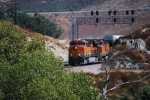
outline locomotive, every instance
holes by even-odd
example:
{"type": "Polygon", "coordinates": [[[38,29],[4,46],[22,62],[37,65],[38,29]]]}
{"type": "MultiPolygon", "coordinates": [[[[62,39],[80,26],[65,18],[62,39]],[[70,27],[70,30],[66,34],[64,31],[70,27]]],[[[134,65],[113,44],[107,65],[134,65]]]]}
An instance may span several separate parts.
{"type": "Polygon", "coordinates": [[[80,65],[92,63],[100,63],[100,62],[108,57],[110,52],[112,48],[112,46],[111,42],[105,41],[103,39],[99,38],[95,39],[78,39],[70,41],[68,50],[69,54],[68,56],[69,60],[69,64],[73,66],[78,65],[80,65]]]}

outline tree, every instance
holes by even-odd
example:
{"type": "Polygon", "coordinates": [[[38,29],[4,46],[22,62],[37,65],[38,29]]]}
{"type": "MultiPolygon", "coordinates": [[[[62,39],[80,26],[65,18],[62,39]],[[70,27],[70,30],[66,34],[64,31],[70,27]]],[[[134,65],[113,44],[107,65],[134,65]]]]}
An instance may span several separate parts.
{"type": "Polygon", "coordinates": [[[92,82],[95,80],[90,77],[87,77],[85,73],[81,72],[82,73],[73,73],[71,74],[73,86],[72,89],[73,87],[73,93],[79,96],[80,98],[80,100],[96,100],[97,98],[98,92],[99,91],[94,89],[92,90],[89,88],[86,87],[90,87],[92,83],[92,82]]]}
{"type": "Polygon", "coordinates": [[[23,100],[67,100],[65,99],[72,100],[95,100],[97,99],[98,91],[95,89],[91,89],[90,86],[93,81],[94,80],[90,77],[86,76],[86,74],[82,72],[83,73],[76,73],[68,74],[63,68],[63,64],[62,59],[55,57],[55,55],[51,52],[47,52],[45,49],[45,43],[42,38],[38,37],[34,37],[31,41],[27,41],[27,34],[16,27],[12,24],[7,22],[1,21],[0,26],[0,47],[1,45],[0,52],[0,99],[5,100],[14,100],[18,99],[23,100]],[[15,58],[15,63],[14,61],[15,58]]]}
{"type": "Polygon", "coordinates": [[[9,6],[11,8],[8,8],[6,12],[9,16],[9,17],[13,19],[14,24],[17,24],[17,15],[18,11],[20,8],[19,2],[15,0],[11,2],[9,6]]]}
{"type": "Polygon", "coordinates": [[[26,45],[24,44],[27,44],[27,34],[26,34],[20,30],[14,27],[13,24],[7,22],[1,21],[0,22],[0,47],[1,47],[0,50],[0,55],[1,53],[0,58],[7,60],[11,65],[12,65],[18,62],[19,58],[23,55],[26,50],[26,45]]]}
{"type": "Polygon", "coordinates": [[[44,35],[46,35],[51,36],[55,38],[59,38],[61,36],[62,32],[61,28],[59,27],[54,23],[53,23],[50,21],[39,15],[38,17],[37,15],[39,14],[34,14],[37,16],[30,17],[30,16],[24,13],[22,13],[18,15],[17,18],[17,24],[24,28],[28,28],[44,35]]]}
{"type": "MultiPolygon", "coordinates": [[[[106,79],[103,86],[102,90],[99,92],[103,95],[101,96],[106,99],[107,97],[107,93],[117,88],[118,88],[123,85],[133,83],[141,82],[145,79],[149,77],[150,77],[150,73],[149,73],[145,76],[142,78],[135,80],[131,80],[124,82],[123,82],[119,84],[117,84],[113,87],[109,89],[107,89],[109,83],[110,77],[110,75],[108,71],[108,67],[110,63],[113,63],[111,61],[112,57],[112,55],[105,63],[105,69],[106,79]]],[[[147,97],[147,96],[148,95],[144,96],[147,97]]],[[[144,100],[144,99],[143,98],[143,100],[144,100]]]]}
{"type": "Polygon", "coordinates": [[[0,19],[4,19],[4,12],[0,10],[0,19]]]}

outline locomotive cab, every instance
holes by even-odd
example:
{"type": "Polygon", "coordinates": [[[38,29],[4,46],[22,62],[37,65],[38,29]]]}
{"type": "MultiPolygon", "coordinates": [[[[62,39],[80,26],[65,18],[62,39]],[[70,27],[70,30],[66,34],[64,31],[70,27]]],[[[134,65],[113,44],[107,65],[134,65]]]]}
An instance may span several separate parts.
{"type": "Polygon", "coordinates": [[[99,44],[98,45],[98,49],[101,53],[102,57],[103,56],[109,55],[108,54],[110,51],[111,50],[109,42],[107,42],[100,40],[99,44]]]}
{"type": "Polygon", "coordinates": [[[80,40],[73,40],[75,41],[71,41],[69,44],[70,48],[72,46],[86,46],[87,42],[83,40],[82,41],[80,40]]]}
{"type": "Polygon", "coordinates": [[[69,51],[69,64],[72,65],[80,65],[83,61],[85,53],[85,49],[87,46],[87,41],[83,40],[72,40],[69,44],[68,53],[69,51]]]}

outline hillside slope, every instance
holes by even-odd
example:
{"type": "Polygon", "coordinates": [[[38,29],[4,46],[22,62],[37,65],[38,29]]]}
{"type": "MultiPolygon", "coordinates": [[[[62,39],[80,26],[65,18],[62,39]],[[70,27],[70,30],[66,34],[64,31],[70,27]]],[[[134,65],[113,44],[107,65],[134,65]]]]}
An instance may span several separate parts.
{"type": "MultiPolygon", "coordinates": [[[[58,11],[56,12],[63,11],[69,11],[86,10],[99,9],[103,10],[110,9],[118,9],[131,8],[146,7],[150,6],[150,1],[148,0],[16,0],[17,4],[18,2],[22,11],[33,12],[49,12],[58,11]]],[[[0,2],[5,3],[12,1],[10,2],[15,2],[15,0],[1,0],[0,2]]]]}
{"type": "Polygon", "coordinates": [[[27,32],[28,36],[28,41],[31,41],[32,39],[33,38],[31,37],[38,36],[42,37],[45,41],[45,49],[49,52],[53,52],[55,56],[60,58],[65,62],[69,61],[68,60],[68,49],[66,48],[66,44],[67,46],[69,41],[65,40],[59,40],[49,36],[43,35],[42,35],[39,33],[37,33],[29,29],[23,29],[23,31],[27,32]]]}
{"type": "MultiPolygon", "coordinates": [[[[142,9],[140,8],[150,9],[147,7],[150,7],[150,0],[21,0],[15,1],[20,2],[20,7],[22,11],[32,12],[53,11],[70,11],[83,10],[85,11],[105,10],[107,11],[111,9],[119,9],[117,10],[124,9],[142,9]]],[[[101,38],[106,35],[111,34],[129,34],[138,29],[143,25],[150,23],[150,18],[149,20],[150,12],[150,11],[139,11],[137,17],[137,24],[131,25],[133,26],[127,25],[104,25],[100,25],[96,26],[92,25],[80,25],[79,28],[79,38],[92,38],[99,37],[101,38]]],[[[71,14],[65,13],[67,14],[51,14],[53,15],[48,14],[44,16],[46,18],[54,22],[59,25],[62,29],[63,31],[63,35],[59,38],[64,39],[70,39],[71,37],[72,30],[71,27],[71,16],[87,16],[83,14],[74,15],[76,14],[71,14]]],[[[14,0],[7,0],[9,1],[13,1],[14,3],[14,0]]]]}
{"type": "MultiPolygon", "coordinates": [[[[113,35],[111,34],[118,35],[126,35],[131,33],[138,29],[140,29],[142,25],[149,24],[150,22],[150,17],[149,19],[150,13],[150,11],[139,11],[136,20],[137,18],[136,22],[137,20],[136,24],[131,25],[129,24],[114,24],[116,25],[108,24],[103,24],[95,26],[96,25],[79,25],[78,28],[78,32],[79,34],[78,33],[79,38],[102,38],[106,35],[113,35]]],[[[71,17],[73,15],[69,14],[62,14],[64,15],[60,15],[52,17],[46,17],[50,20],[54,20],[55,18],[55,21],[54,22],[58,24],[63,30],[64,31],[62,37],[62,38],[69,39],[71,38],[72,29],[71,24],[72,26],[71,17]]],[[[85,16],[83,15],[77,15],[80,16],[85,16]]]]}
{"type": "Polygon", "coordinates": [[[122,40],[126,40],[123,42],[121,42],[121,44],[114,47],[113,52],[113,53],[110,57],[110,62],[111,62],[110,66],[112,66],[116,68],[134,69],[146,69],[146,70],[150,69],[150,24],[144,26],[140,29],[135,31],[131,34],[129,34],[123,37],[121,37],[122,40]],[[132,43],[130,43],[131,41],[132,38],[132,43]],[[141,42],[138,42],[139,41],[141,42]]]}
{"type": "MultiPolygon", "coordinates": [[[[150,23],[150,18],[149,20],[150,12],[150,11],[138,11],[137,19],[137,23],[132,25],[124,25],[118,24],[120,25],[115,25],[113,26],[112,24],[108,25],[104,24],[96,26],[94,25],[79,25],[79,38],[92,38],[99,37],[101,38],[105,36],[106,35],[113,34],[117,35],[118,33],[119,35],[122,34],[124,35],[129,34],[138,29],[143,25],[148,24],[150,23]]],[[[100,10],[105,10],[107,11],[111,9],[117,9],[115,10],[126,9],[140,9],[141,7],[146,9],[147,8],[150,6],[150,1],[148,0],[132,0],[132,2],[129,0],[105,0],[104,2],[100,2],[96,0],[97,1],[95,1],[89,5],[88,3],[84,8],[80,9],[81,10],[91,11],[100,10]]],[[[51,15],[47,14],[46,16],[47,16],[46,18],[52,21],[53,21],[59,25],[63,30],[64,31],[62,37],[60,38],[70,39],[71,37],[72,29],[71,24],[72,26],[71,17],[72,16],[86,16],[86,14],[85,13],[75,14],[65,13],[67,14],[55,14],[51,15]]],[[[77,5],[76,7],[78,7],[77,5]]],[[[89,13],[88,15],[90,15],[89,13]]]]}

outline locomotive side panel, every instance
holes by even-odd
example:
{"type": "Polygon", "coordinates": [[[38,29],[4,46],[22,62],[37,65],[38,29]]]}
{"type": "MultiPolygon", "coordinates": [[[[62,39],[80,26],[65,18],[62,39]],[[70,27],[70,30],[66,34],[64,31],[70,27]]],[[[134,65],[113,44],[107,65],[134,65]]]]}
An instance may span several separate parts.
{"type": "Polygon", "coordinates": [[[107,43],[105,44],[106,52],[107,53],[109,53],[110,52],[112,48],[111,48],[109,43],[107,43]]]}
{"type": "Polygon", "coordinates": [[[91,51],[91,47],[89,47],[85,46],[84,49],[84,55],[86,56],[90,56],[92,52],[91,51]]]}

